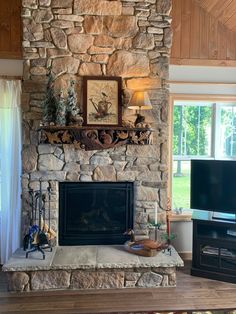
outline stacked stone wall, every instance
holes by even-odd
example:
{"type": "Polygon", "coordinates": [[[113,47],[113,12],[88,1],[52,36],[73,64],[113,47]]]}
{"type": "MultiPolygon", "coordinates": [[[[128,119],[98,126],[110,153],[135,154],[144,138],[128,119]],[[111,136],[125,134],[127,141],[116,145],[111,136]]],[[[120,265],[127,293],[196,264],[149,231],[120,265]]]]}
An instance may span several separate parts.
{"type": "Polygon", "coordinates": [[[40,270],[28,272],[8,272],[8,287],[9,291],[27,291],[64,289],[80,289],[84,290],[93,289],[109,289],[132,288],[138,287],[139,288],[151,288],[172,286],[176,286],[176,271],[175,267],[151,267],[147,269],[113,269],[93,270],[95,271],[87,270],[56,270],[42,271],[40,270]]]}
{"type": "Polygon", "coordinates": [[[23,195],[22,213],[23,229],[23,234],[27,232],[30,216],[28,188],[38,189],[40,179],[43,183],[43,188],[46,189],[50,180],[53,190],[51,223],[56,232],[58,228],[58,181],[120,181],[127,180],[135,182],[135,232],[144,235],[148,232],[147,226],[148,220],[154,220],[154,209],[157,204],[159,220],[164,222],[167,203],[168,157],[168,90],[167,85],[169,58],[171,43],[170,13],[171,7],[171,0],[22,0],[24,75],[22,100],[23,120],[23,175],[22,179],[23,195]],[[38,130],[43,112],[43,103],[46,93],[47,73],[50,66],[56,78],[55,89],[66,91],[71,78],[77,81],[77,91],[81,106],[82,77],[86,75],[98,76],[105,75],[122,77],[124,116],[128,117],[128,112],[125,108],[130,96],[134,90],[144,89],[148,92],[153,108],[149,116],[152,121],[152,126],[155,130],[153,145],[141,146],[129,145],[113,149],[97,151],[82,151],[71,145],[38,145],[38,130]]]}

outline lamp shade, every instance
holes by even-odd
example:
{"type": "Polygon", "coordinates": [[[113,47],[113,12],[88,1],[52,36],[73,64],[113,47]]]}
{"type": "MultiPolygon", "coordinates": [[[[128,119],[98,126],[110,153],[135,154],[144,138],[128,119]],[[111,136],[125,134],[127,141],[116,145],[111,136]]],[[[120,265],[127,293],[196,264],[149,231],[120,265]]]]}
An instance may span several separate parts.
{"type": "Polygon", "coordinates": [[[141,91],[135,91],[132,96],[128,106],[129,109],[142,110],[147,110],[152,109],[152,106],[147,92],[141,91]]]}

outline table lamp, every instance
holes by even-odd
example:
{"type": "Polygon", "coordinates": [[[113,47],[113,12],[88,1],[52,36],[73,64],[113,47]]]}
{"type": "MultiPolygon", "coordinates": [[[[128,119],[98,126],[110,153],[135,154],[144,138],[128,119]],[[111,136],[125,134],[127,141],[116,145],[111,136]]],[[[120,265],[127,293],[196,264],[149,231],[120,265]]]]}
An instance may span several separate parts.
{"type": "Polygon", "coordinates": [[[141,114],[141,110],[148,110],[152,109],[152,106],[147,92],[141,91],[135,91],[133,94],[129,103],[128,106],[129,109],[133,109],[137,110],[137,117],[134,124],[137,126],[137,124],[146,122],[145,121],[145,117],[142,115],[141,114]]]}

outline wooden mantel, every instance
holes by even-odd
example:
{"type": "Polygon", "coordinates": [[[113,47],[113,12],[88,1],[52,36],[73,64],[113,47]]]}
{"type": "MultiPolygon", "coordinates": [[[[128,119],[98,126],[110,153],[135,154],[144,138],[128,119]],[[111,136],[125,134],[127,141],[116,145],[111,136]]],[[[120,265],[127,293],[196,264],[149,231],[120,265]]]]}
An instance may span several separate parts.
{"type": "Polygon", "coordinates": [[[139,145],[152,144],[152,139],[153,129],[147,128],[137,128],[115,127],[100,127],[90,126],[82,127],[68,126],[64,127],[58,126],[44,126],[39,129],[39,143],[58,144],[74,144],[77,148],[81,149],[90,150],[98,150],[112,148],[122,146],[122,145],[133,144],[139,145]]]}

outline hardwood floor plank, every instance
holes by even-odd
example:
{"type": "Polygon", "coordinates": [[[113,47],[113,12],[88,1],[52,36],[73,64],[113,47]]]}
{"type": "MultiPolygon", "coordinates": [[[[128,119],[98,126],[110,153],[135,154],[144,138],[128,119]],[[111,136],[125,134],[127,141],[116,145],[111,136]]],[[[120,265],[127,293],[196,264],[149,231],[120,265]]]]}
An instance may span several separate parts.
{"type": "Polygon", "coordinates": [[[21,313],[48,313],[67,314],[71,313],[84,314],[129,314],[134,313],[151,314],[176,311],[180,313],[190,311],[224,310],[225,314],[232,310],[236,310],[236,284],[227,283],[198,277],[190,276],[190,263],[187,261],[185,267],[177,272],[177,287],[137,289],[97,290],[87,291],[65,290],[32,292],[12,293],[6,292],[6,281],[4,281],[0,272],[0,288],[2,292],[0,294],[0,313],[21,313]]]}

